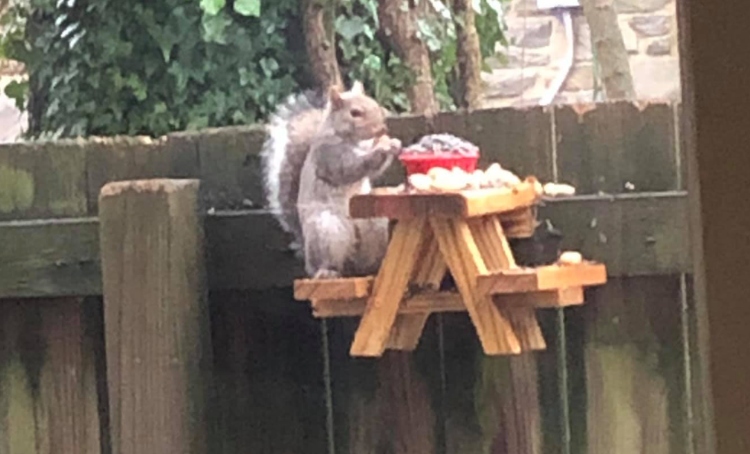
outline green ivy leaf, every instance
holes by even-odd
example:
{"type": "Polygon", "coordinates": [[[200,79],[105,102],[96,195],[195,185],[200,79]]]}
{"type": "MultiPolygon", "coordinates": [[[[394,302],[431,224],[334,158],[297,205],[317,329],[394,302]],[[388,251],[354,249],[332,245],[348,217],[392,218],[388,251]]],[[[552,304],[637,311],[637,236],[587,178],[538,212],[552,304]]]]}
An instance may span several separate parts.
{"type": "Polygon", "coordinates": [[[259,17],[261,10],[261,0],[235,0],[234,7],[235,12],[244,16],[259,17]]]}
{"type": "MultiPolygon", "coordinates": [[[[76,3],[75,12],[55,9],[57,0],[32,0],[31,6],[11,7],[12,16],[0,16],[0,21],[12,24],[1,28],[0,48],[10,57],[23,62],[35,76],[34,93],[43,104],[31,114],[35,126],[30,137],[49,136],[135,134],[161,135],[176,130],[262,121],[276,108],[274,104],[299,88],[304,72],[303,46],[292,45],[291,39],[303,38],[291,26],[298,18],[299,0],[233,0],[230,4],[225,0],[169,0],[158,2],[100,0],[79,5],[80,0],[58,0],[76,3]],[[24,23],[33,11],[46,13],[44,20],[27,29],[24,23]],[[74,22],[80,24],[76,30],[70,29],[67,41],[59,35],[74,22]],[[64,13],[68,19],[54,21],[64,13]]],[[[383,45],[378,38],[378,0],[341,0],[336,3],[336,45],[342,72],[363,81],[367,90],[387,109],[402,113],[410,108],[406,90],[414,81],[414,73],[383,45]]],[[[437,14],[424,15],[420,36],[430,47],[436,97],[444,109],[453,109],[451,97],[455,74],[456,21],[443,0],[428,0],[437,14]]],[[[496,44],[505,42],[501,5],[507,4],[509,0],[472,0],[473,9],[480,5],[483,13],[476,18],[482,56],[495,55],[496,44]]],[[[409,2],[401,0],[402,9],[409,2]]]]}
{"type": "Polygon", "coordinates": [[[29,85],[27,81],[18,82],[16,81],[11,81],[5,88],[4,92],[7,97],[14,100],[17,109],[21,110],[24,108],[26,97],[27,92],[28,94],[29,85]]]}
{"type": "Polygon", "coordinates": [[[336,30],[345,40],[350,41],[355,37],[365,31],[365,27],[366,25],[363,19],[357,16],[350,18],[342,17],[340,16],[336,21],[336,30]]]}
{"type": "Polygon", "coordinates": [[[225,32],[227,28],[231,23],[231,19],[222,14],[212,16],[206,15],[203,16],[202,25],[204,39],[208,42],[214,42],[220,44],[227,44],[225,32]]]}
{"type": "Polygon", "coordinates": [[[269,78],[273,76],[275,72],[279,70],[279,65],[277,61],[272,58],[264,57],[259,62],[262,70],[265,76],[269,78]]]}
{"type": "Polygon", "coordinates": [[[382,67],[382,60],[379,56],[374,54],[369,54],[363,61],[364,66],[374,71],[380,71],[382,67]]]}
{"type": "Polygon", "coordinates": [[[378,0],[360,0],[360,3],[363,4],[374,21],[374,27],[375,29],[379,28],[379,18],[377,13],[378,5],[378,0]]]}
{"type": "Polygon", "coordinates": [[[200,0],[200,7],[206,14],[211,15],[215,15],[219,13],[225,6],[226,0],[200,0]]]}

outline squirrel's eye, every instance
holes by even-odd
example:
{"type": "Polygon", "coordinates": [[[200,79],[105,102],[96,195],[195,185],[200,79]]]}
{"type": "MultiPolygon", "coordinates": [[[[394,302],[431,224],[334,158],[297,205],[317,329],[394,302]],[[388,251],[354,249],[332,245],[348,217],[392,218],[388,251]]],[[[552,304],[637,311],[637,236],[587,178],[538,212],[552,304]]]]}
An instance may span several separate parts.
{"type": "Polygon", "coordinates": [[[362,117],[363,115],[363,111],[359,109],[352,109],[350,112],[351,116],[356,118],[357,117],[362,117]]]}

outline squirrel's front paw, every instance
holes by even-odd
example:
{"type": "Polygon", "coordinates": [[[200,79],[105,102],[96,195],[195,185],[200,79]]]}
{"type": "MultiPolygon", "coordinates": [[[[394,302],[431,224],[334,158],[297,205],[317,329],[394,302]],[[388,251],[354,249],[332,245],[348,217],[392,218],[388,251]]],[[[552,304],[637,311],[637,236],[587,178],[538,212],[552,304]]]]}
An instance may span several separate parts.
{"type": "Polygon", "coordinates": [[[390,155],[396,156],[400,154],[402,150],[402,144],[400,140],[396,138],[392,138],[383,136],[377,143],[376,146],[378,150],[387,154],[390,155]]]}
{"type": "Polygon", "coordinates": [[[316,279],[335,279],[341,277],[340,273],[336,271],[328,269],[320,269],[314,274],[313,278],[316,279]]]}
{"type": "Polygon", "coordinates": [[[390,141],[390,148],[395,154],[399,154],[402,150],[402,143],[399,139],[395,138],[391,138],[390,141]]]}

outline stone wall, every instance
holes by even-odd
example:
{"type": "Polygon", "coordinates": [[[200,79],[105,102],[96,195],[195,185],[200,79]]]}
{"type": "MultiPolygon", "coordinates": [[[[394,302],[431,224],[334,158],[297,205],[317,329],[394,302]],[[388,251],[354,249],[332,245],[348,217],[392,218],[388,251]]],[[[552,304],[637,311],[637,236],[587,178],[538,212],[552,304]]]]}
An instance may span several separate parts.
{"type": "MultiPolygon", "coordinates": [[[[500,58],[490,58],[491,73],[483,73],[486,107],[523,106],[537,104],[548,88],[560,69],[567,47],[565,32],[562,20],[549,10],[540,10],[535,0],[512,0],[506,15],[510,47],[499,49],[500,58]]],[[[637,98],[644,100],[679,100],[680,86],[675,0],[615,0],[619,16],[619,24],[626,48],[630,55],[630,62],[637,98]]],[[[554,103],[570,103],[594,101],[595,91],[601,91],[600,87],[596,87],[589,28],[579,7],[572,10],[575,48],[574,64],[554,103]]]]}

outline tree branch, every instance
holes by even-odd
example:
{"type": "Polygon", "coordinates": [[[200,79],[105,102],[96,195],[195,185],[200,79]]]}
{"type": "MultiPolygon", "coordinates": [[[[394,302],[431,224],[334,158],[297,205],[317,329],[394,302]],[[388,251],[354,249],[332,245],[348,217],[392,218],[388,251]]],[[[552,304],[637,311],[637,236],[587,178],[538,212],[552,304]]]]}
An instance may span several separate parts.
{"type": "Polygon", "coordinates": [[[456,21],[457,41],[457,54],[459,73],[459,106],[471,109],[481,108],[481,66],[482,60],[479,39],[475,23],[475,13],[470,0],[454,0],[455,15],[461,19],[456,21]]]}
{"type": "Polygon", "coordinates": [[[332,31],[334,25],[326,26],[326,17],[331,18],[333,16],[326,14],[327,6],[333,0],[303,0],[303,25],[306,44],[306,50],[310,67],[310,72],[318,87],[324,90],[333,85],[341,85],[341,77],[339,67],[336,59],[335,36],[332,31]]]}
{"type": "Polygon", "coordinates": [[[624,99],[634,99],[635,95],[627,50],[624,43],[617,19],[617,15],[613,5],[613,0],[580,0],[583,11],[590,28],[594,51],[601,70],[602,81],[606,95],[609,100],[624,99]]]}
{"type": "Polygon", "coordinates": [[[427,47],[417,35],[416,22],[420,12],[419,8],[426,8],[427,2],[423,0],[416,5],[412,1],[408,1],[408,8],[401,8],[405,0],[380,0],[378,6],[378,15],[381,29],[398,56],[415,73],[415,82],[406,91],[411,104],[411,109],[413,113],[431,116],[439,110],[434,94],[430,59],[427,47]]]}

